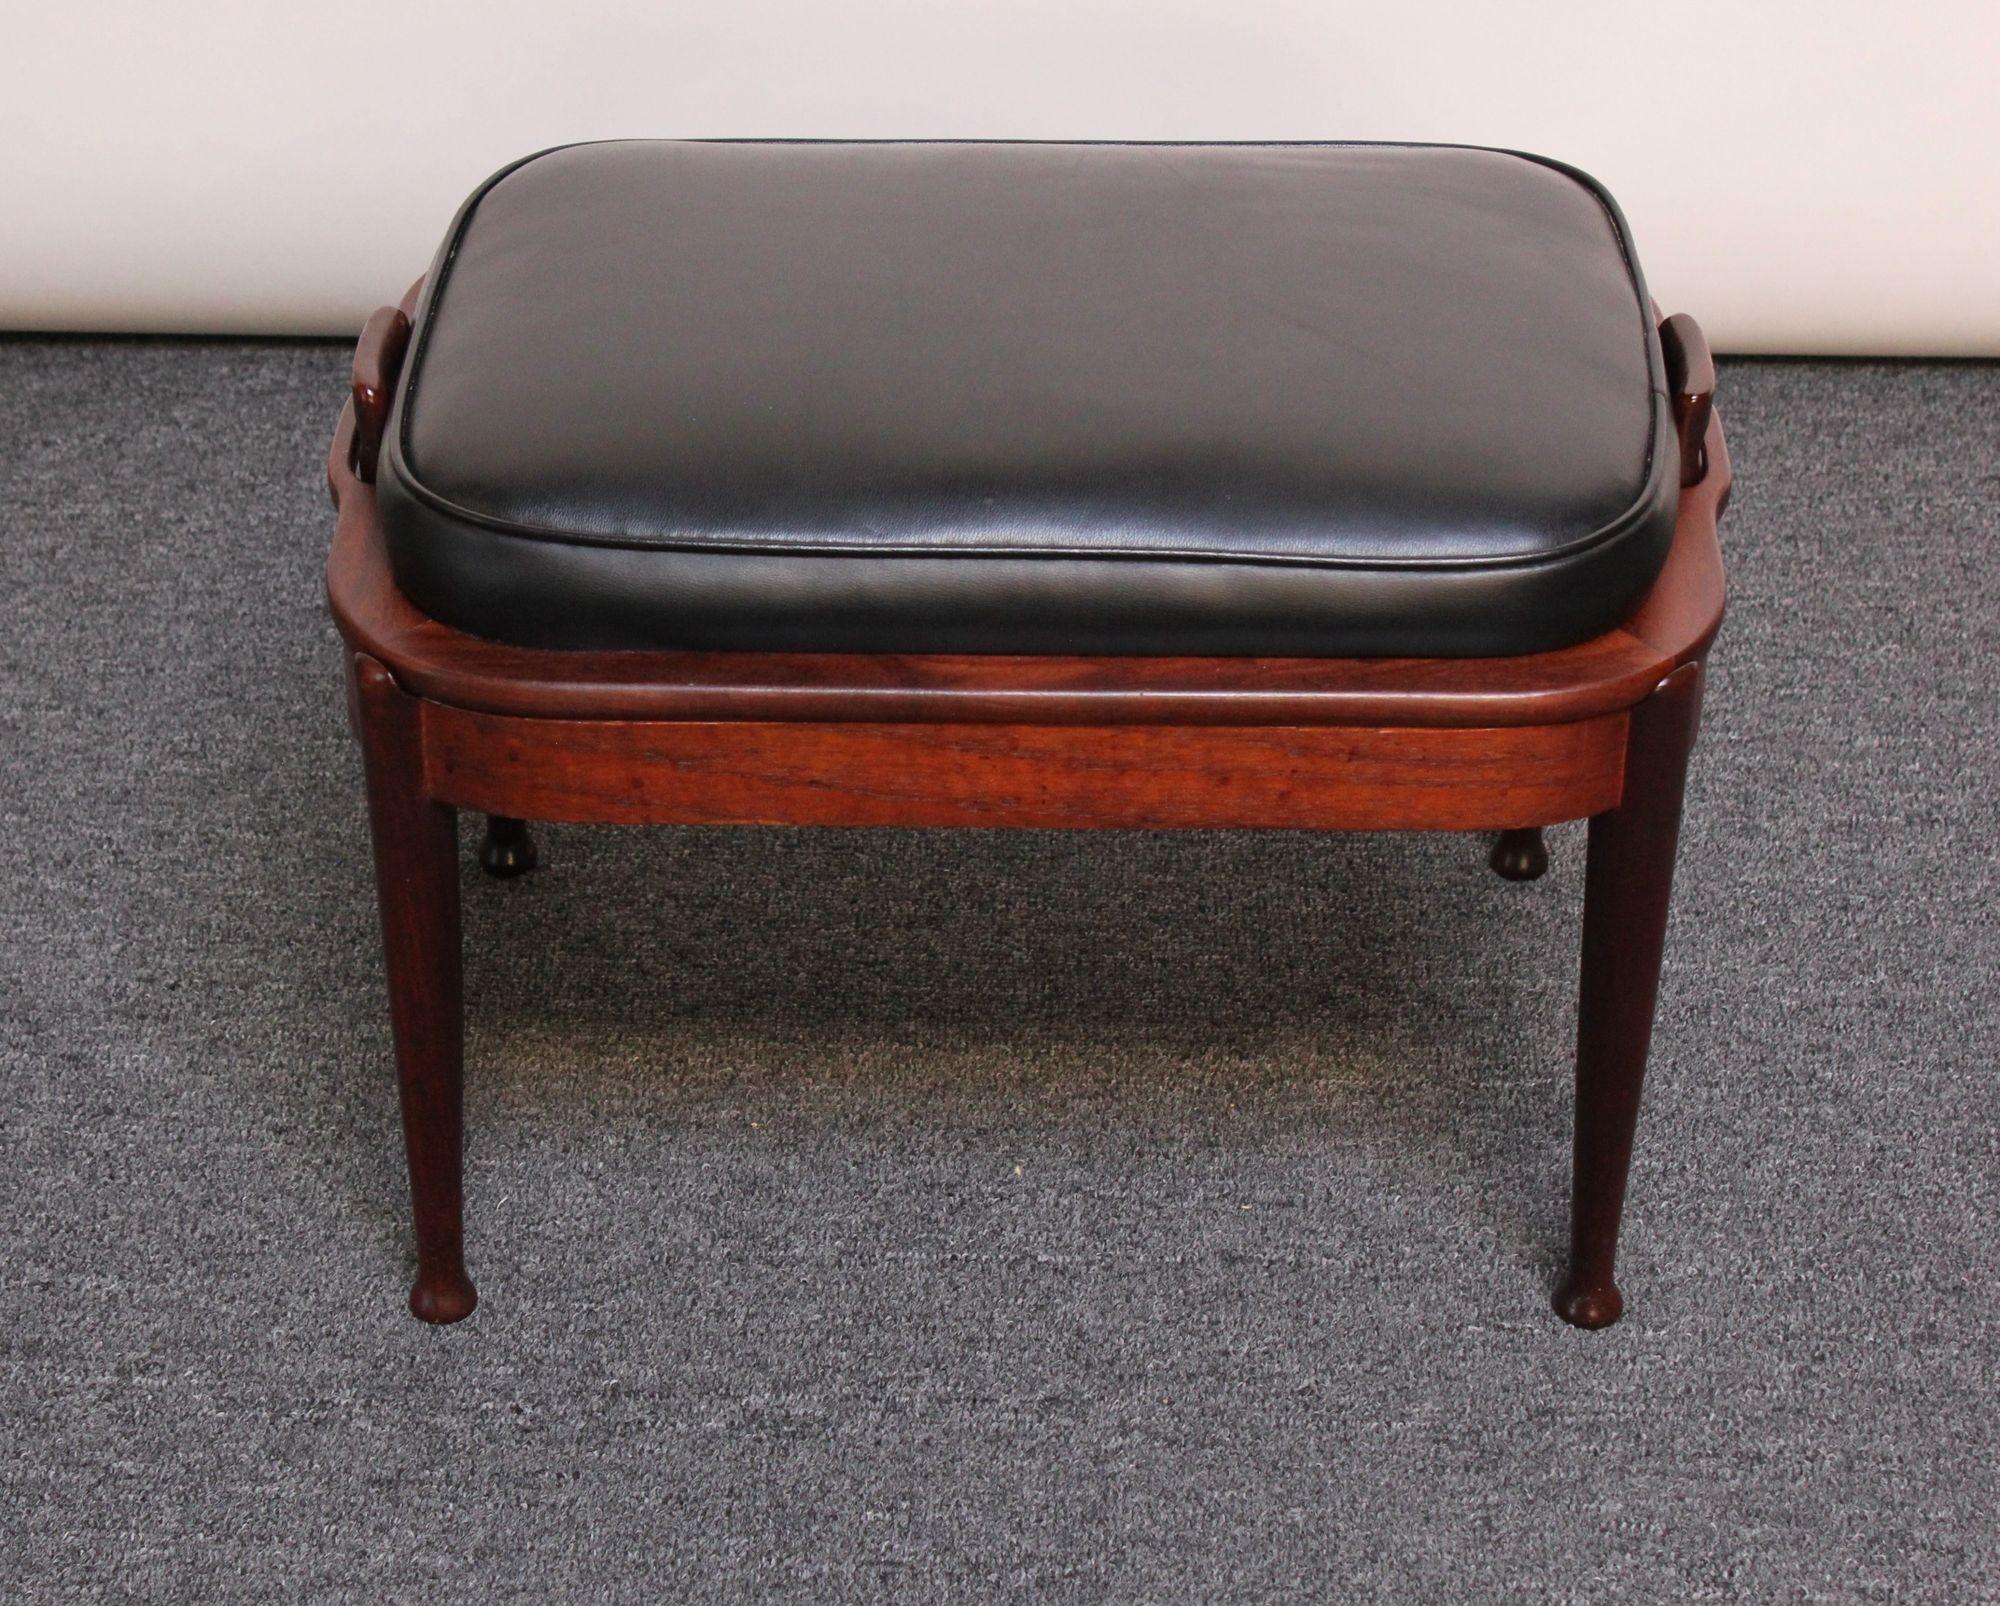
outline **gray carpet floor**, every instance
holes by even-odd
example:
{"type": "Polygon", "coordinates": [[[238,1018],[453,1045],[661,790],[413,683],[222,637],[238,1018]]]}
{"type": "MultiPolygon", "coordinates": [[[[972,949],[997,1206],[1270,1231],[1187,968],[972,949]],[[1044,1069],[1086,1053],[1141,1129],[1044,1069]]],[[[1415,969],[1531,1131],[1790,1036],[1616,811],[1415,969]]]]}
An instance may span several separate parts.
{"type": "Polygon", "coordinates": [[[4,1260],[0,1265],[0,1595],[8,1599],[1654,1600],[1999,1598],[1995,1264],[2000,804],[2000,371],[1992,366],[1727,363],[1723,379],[1740,485],[1726,530],[1734,608],[1714,664],[1625,1249],[1626,1322],[1594,1337],[1565,1329],[1545,1306],[1563,1229],[1582,830],[1552,832],[1555,869],[1537,886],[1500,883],[1468,837],[549,830],[542,874],[507,886],[467,873],[471,1258],[484,1303],[468,1323],[433,1331],[404,1314],[410,1252],[364,824],[319,580],[330,525],[319,469],[347,358],[327,344],[0,341],[0,947],[4,1260]]]}

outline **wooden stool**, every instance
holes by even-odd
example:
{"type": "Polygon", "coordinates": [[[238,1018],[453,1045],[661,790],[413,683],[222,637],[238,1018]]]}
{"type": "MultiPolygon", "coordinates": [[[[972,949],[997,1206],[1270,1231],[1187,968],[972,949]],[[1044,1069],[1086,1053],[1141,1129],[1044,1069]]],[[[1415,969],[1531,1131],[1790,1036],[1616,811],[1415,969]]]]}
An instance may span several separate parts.
{"type": "Polygon", "coordinates": [[[552,648],[510,644],[455,630],[419,610],[397,586],[376,483],[422,284],[368,321],[327,469],[339,518],[327,574],[331,608],[348,649],[349,712],[364,754],[419,1260],[410,1308],[428,1322],[457,1321],[476,1303],[461,1251],[461,980],[457,810],[489,817],[480,862],[496,876],[532,870],[536,851],[522,822],[1156,829],[1271,827],[1500,833],[1493,868],[1519,880],[1542,874],[1544,825],[1590,820],[1578,1044],[1571,1254],[1554,1306],[1569,1323],[1603,1328],[1621,1315],[1614,1259],[1658,982],[1685,773],[1696,729],[1706,654],[1722,619],[1723,580],[1716,528],[1731,482],[1708,352],[1691,318],[1659,325],[1681,483],[1665,566],[1624,622],[1570,646],[1501,656],[1195,656],[552,648]]]}

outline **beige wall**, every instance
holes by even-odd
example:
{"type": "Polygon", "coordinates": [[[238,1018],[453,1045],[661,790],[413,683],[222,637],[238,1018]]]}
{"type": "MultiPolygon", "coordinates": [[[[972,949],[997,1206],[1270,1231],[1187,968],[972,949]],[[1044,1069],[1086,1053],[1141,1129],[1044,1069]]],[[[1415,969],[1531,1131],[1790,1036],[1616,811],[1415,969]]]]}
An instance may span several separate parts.
{"type": "Polygon", "coordinates": [[[561,140],[626,135],[786,135],[1188,138],[1413,138],[1504,144],[1556,155],[1593,171],[1623,200],[1662,304],[1694,311],[1726,350],[2000,354],[2000,1],[1688,0],[1643,8],[1610,0],[1342,4],[1329,0],[690,0],[260,3],[243,0],[0,0],[0,327],[345,333],[422,269],[458,198],[509,157],[561,140]]]}

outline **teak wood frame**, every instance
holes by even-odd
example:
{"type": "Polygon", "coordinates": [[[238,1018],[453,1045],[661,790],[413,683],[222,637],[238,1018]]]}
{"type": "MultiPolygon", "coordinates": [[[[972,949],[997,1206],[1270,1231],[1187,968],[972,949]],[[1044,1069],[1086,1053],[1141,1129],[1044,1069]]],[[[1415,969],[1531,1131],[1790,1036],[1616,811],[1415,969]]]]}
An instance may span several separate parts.
{"type": "Polygon", "coordinates": [[[1554,1306],[1573,1325],[1602,1328],[1621,1314],[1614,1259],[1660,969],[1686,766],[1695,735],[1706,653],[1723,615],[1723,575],[1716,530],[1731,482],[1706,342],[1684,314],[1661,324],[1684,477],[1671,555],[1650,594],[1624,625],[1563,651],[1490,659],[1112,658],[529,650],[469,637],[420,614],[394,587],[371,483],[417,289],[398,308],[383,308],[366,325],[327,471],[339,518],[327,572],[330,606],[346,644],[350,713],[363,752],[416,1233],[415,1315],[437,1323],[464,1318],[477,1301],[462,1253],[462,1019],[457,810],[490,816],[481,862],[502,876],[534,866],[524,821],[1024,827],[1422,829],[1503,832],[1493,867],[1520,880],[1541,873],[1541,826],[1589,818],[1578,1035],[1571,1254],[1554,1306]]]}

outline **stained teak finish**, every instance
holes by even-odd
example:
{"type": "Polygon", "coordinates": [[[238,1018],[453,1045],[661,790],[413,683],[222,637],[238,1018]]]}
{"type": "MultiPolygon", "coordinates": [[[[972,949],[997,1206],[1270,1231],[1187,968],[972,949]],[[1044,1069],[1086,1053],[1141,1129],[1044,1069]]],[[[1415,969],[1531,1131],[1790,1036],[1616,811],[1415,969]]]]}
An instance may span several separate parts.
{"type": "Polygon", "coordinates": [[[470,1314],[477,1298],[462,1261],[462,965],[455,809],[428,796],[422,780],[422,710],[379,663],[362,653],[350,661],[350,690],[363,754],[415,1225],[418,1267],[410,1308],[425,1321],[451,1322],[470,1314]]]}
{"type": "Polygon", "coordinates": [[[1618,806],[1592,816],[1589,829],[1579,1002],[1571,1261],[1554,1299],[1558,1312],[1578,1327],[1599,1328],[1618,1320],[1624,1302],[1613,1278],[1618,1231],[1657,995],[1686,772],[1699,720],[1703,666],[1694,662],[1677,669],[1631,716],[1622,793],[1618,806]]]}
{"type": "Polygon", "coordinates": [[[350,701],[364,753],[417,1239],[413,1311],[430,1322],[459,1320],[476,1301],[462,1261],[460,948],[455,818],[463,807],[489,816],[479,862],[500,877],[535,867],[527,820],[629,823],[1167,828],[1446,829],[1502,833],[1492,861],[1502,875],[1529,880],[1547,865],[1539,827],[1589,817],[1571,1260],[1555,1304],[1573,1324],[1602,1327],[1622,1310],[1613,1265],[1661,958],[1683,784],[1706,652],[1722,617],[1722,569],[1715,531],[1731,481],[1706,347],[1691,318],[1661,325],[1686,480],[1671,554],[1651,593],[1623,626],[1563,651],[1495,659],[1232,659],[548,651],[475,640],[419,614],[393,585],[372,484],[417,289],[403,304],[370,318],[327,469],[339,517],[327,574],[331,609],[349,648],[350,701]]]}

